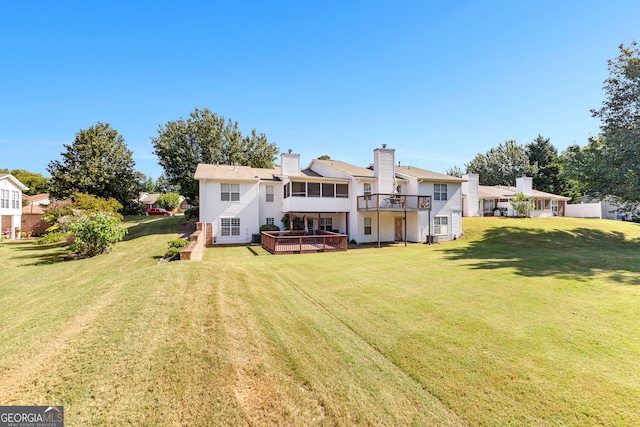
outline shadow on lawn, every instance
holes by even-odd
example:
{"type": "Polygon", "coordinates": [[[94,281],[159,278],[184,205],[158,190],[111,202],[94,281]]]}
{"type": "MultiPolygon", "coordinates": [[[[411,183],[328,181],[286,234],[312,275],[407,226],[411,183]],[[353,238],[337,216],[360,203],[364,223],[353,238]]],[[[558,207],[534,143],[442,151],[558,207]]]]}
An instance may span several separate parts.
{"type": "Polygon", "coordinates": [[[624,273],[640,273],[640,239],[631,240],[625,239],[624,233],[603,231],[587,228],[581,228],[569,230],[552,230],[512,227],[501,227],[488,230],[482,238],[464,247],[443,249],[449,259],[469,261],[472,269],[488,269],[513,268],[520,276],[535,277],[552,275],[572,279],[587,280],[597,274],[607,273],[612,281],[640,286],[640,274],[628,275],[624,273]]]}
{"type": "Polygon", "coordinates": [[[32,261],[21,265],[27,266],[31,266],[51,264],[64,261],[70,252],[66,243],[59,243],[42,245],[38,245],[33,242],[11,244],[16,251],[24,254],[12,258],[16,259],[22,259],[32,261]]]}
{"type": "Polygon", "coordinates": [[[156,216],[127,216],[124,221],[127,226],[127,233],[124,237],[123,241],[128,241],[149,235],[156,234],[171,234],[180,233],[183,227],[182,223],[185,222],[184,217],[178,217],[174,216],[170,217],[156,216]]]}

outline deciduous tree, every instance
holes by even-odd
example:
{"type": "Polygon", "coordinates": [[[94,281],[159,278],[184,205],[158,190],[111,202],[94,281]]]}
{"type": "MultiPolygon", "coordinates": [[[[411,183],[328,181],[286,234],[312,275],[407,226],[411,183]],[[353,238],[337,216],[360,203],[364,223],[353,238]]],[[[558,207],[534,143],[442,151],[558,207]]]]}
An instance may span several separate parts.
{"type": "Polygon", "coordinates": [[[628,46],[619,45],[620,54],[615,59],[607,61],[610,75],[604,82],[605,99],[601,108],[592,111],[592,115],[602,121],[599,138],[592,138],[585,148],[571,153],[574,167],[579,168],[575,172],[587,185],[590,193],[600,197],[612,197],[622,204],[628,210],[632,210],[640,206],[640,49],[635,41],[628,46]]]}
{"type": "Polygon", "coordinates": [[[256,167],[273,167],[278,150],[275,144],[269,143],[266,136],[253,130],[249,136],[243,136],[238,127],[237,122],[227,121],[222,117],[205,108],[204,110],[195,109],[187,120],[181,119],[169,122],[164,126],[160,126],[157,137],[152,139],[155,154],[159,157],[159,164],[164,168],[164,174],[171,184],[180,185],[180,190],[182,195],[193,201],[197,196],[197,183],[193,177],[198,163],[221,164],[235,164],[256,167]]]}

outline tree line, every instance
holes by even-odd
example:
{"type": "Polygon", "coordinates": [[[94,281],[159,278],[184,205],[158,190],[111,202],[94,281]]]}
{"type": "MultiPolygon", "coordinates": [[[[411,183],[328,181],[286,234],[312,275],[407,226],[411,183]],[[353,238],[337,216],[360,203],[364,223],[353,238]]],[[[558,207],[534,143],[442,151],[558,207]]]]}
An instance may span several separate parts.
{"type": "MultiPolygon", "coordinates": [[[[533,177],[534,189],[570,197],[574,200],[582,195],[588,195],[597,199],[607,198],[618,204],[623,210],[633,212],[640,208],[640,50],[635,40],[629,46],[619,45],[619,54],[616,58],[608,60],[609,77],[604,81],[605,100],[600,108],[591,110],[592,116],[601,120],[600,135],[590,138],[584,146],[574,144],[559,154],[549,139],[540,135],[530,143],[521,146],[511,139],[483,154],[478,154],[469,162],[464,164],[466,173],[478,173],[481,185],[513,185],[517,177],[524,175],[533,177]]],[[[445,173],[460,177],[463,173],[461,168],[455,166],[445,173]]]]}

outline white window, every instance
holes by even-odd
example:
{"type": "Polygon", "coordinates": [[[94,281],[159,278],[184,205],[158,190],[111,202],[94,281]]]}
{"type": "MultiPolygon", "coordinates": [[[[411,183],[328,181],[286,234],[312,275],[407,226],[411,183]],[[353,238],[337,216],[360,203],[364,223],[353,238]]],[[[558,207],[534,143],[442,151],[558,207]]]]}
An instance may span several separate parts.
{"type": "Polygon", "coordinates": [[[448,217],[444,216],[436,216],[434,219],[434,234],[437,235],[447,235],[448,233],[448,217]]]}
{"type": "Polygon", "coordinates": [[[268,225],[275,225],[275,219],[273,218],[266,218],[266,222],[264,222],[268,225]]]}
{"type": "Polygon", "coordinates": [[[434,200],[439,200],[443,201],[447,200],[447,184],[434,184],[434,200]]]}
{"type": "Polygon", "coordinates": [[[370,196],[372,192],[372,188],[371,183],[364,183],[364,195],[366,196],[370,196]]]}
{"type": "Polygon", "coordinates": [[[9,206],[9,190],[0,189],[0,208],[8,208],[9,206]]]}
{"type": "Polygon", "coordinates": [[[370,217],[365,217],[364,220],[364,234],[367,235],[371,235],[372,233],[372,218],[370,217]]]}
{"type": "Polygon", "coordinates": [[[333,229],[332,224],[332,218],[328,217],[323,217],[321,218],[320,219],[320,229],[326,231],[330,231],[333,229]]]}
{"type": "Polygon", "coordinates": [[[13,206],[11,206],[15,209],[16,209],[20,208],[19,203],[19,191],[14,191],[12,192],[13,196],[13,200],[12,202],[13,206]]]}
{"type": "Polygon", "coordinates": [[[221,218],[221,236],[240,236],[240,218],[221,218]]]}
{"type": "Polygon", "coordinates": [[[240,184],[225,183],[221,183],[221,201],[240,201],[240,184]]]}
{"type": "Polygon", "coordinates": [[[493,211],[494,207],[494,200],[492,199],[484,199],[483,202],[483,211],[485,212],[489,212],[493,211]]]}
{"type": "Polygon", "coordinates": [[[267,185],[265,186],[266,202],[274,202],[274,186],[272,185],[267,185]]]}
{"type": "Polygon", "coordinates": [[[551,203],[551,205],[553,213],[557,215],[558,213],[558,201],[556,200],[552,200],[551,203]]]}

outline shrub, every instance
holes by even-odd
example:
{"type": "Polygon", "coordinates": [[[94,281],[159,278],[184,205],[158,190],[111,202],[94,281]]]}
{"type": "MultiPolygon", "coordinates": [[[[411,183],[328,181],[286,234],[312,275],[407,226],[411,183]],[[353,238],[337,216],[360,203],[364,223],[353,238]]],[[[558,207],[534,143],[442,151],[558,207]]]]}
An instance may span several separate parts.
{"type": "Polygon", "coordinates": [[[167,210],[172,211],[179,207],[181,201],[180,199],[180,195],[176,193],[165,193],[167,194],[162,194],[158,196],[157,202],[159,206],[167,210]]]}
{"type": "Polygon", "coordinates": [[[529,200],[525,194],[520,192],[515,195],[510,201],[510,205],[511,204],[515,212],[517,217],[529,217],[530,213],[533,208],[533,202],[529,200]]]}
{"type": "Polygon", "coordinates": [[[180,255],[179,254],[180,250],[188,245],[188,240],[184,239],[176,239],[168,242],[168,249],[164,257],[166,259],[171,261],[179,259],[180,255]]]}
{"type": "Polygon", "coordinates": [[[101,254],[108,253],[117,242],[123,240],[127,230],[121,227],[119,218],[102,213],[97,213],[73,222],[68,226],[69,232],[73,239],[70,245],[71,250],[77,253],[82,257],[90,257],[101,254]]]}
{"type": "Polygon", "coordinates": [[[58,243],[66,240],[70,236],[66,233],[60,232],[49,232],[35,241],[35,243],[40,245],[45,244],[58,243]]]}
{"type": "Polygon", "coordinates": [[[264,224],[260,226],[260,231],[280,231],[280,229],[277,225],[273,224],[264,224]]]}
{"type": "Polygon", "coordinates": [[[193,207],[188,209],[184,211],[185,218],[187,221],[193,219],[194,219],[198,220],[199,216],[199,206],[195,206],[193,207]]]}
{"type": "Polygon", "coordinates": [[[72,197],[74,209],[82,211],[88,214],[93,213],[102,212],[107,213],[121,220],[122,216],[119,212],[123,209],[123,205],[115,199],[113,198],[106,199],[83,193],[75,193],[72,197]]]}

